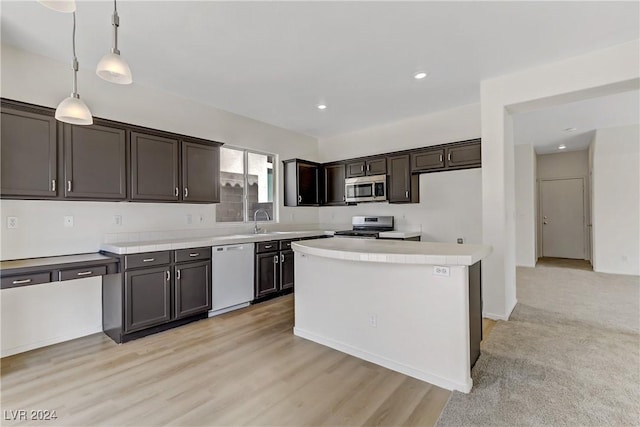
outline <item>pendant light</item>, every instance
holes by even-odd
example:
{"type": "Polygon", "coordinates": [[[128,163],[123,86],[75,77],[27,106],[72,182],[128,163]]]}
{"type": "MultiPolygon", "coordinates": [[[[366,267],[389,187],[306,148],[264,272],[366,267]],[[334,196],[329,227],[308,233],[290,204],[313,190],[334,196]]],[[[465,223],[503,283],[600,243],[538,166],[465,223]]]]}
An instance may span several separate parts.
{"type": "Polygon", "coordinates": [[[68,13],[74,12],[76,9],[76,4],[75,0],[38,0],[39,3],[48,8],[59,12],[68,13]]]}
{"type": "Polygon", "coordinates": [[[77,80],[78,64],[75,47],[76,17],[76,13],[73,11],[73,34],[72,38],[73,58],[72,66],[73,68],[73,91],[70,96],[63,100],[58,106],[55,113],[55,118],[60,121],[77,125],[91,125],[93,122],[93,118],[90,111],[84,102],[80,98],[77,92],[77,80]]]}
{"type": "Polygon", "coordinates": [[[112,17],[113,35],[113,47],[110,53],[105,54],[97,65],[96,74],[103,79],[110,82],[118,84],[132,84],[132,75],[129,66],[122,58],[118,49],[118,36],[119,18],[117,10],[116,0],[114,0],[114,12],[112,17]]]}

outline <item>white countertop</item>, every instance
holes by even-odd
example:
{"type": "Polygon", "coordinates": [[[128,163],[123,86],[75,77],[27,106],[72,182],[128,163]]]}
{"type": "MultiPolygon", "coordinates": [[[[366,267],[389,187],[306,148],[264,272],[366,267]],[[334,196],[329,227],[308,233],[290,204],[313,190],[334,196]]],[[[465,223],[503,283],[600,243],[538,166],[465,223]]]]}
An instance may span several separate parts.
{"type": "Polygon", "coordinates": [[[292,243],[292,247],[295,252],[329,258],[368,262],[461,266],[469,266],[474,264],[489,255],[493,251],[490,246],[480,245],[445,243],[404,241],[376,239],[333,239],[306,240],[292,243]]]}
{"type": "Polygon", "coordinates": [[[274,240],[295,239],[325,235],[332,235],[333,232],[318,230],[307,230],[305,231],[288,231],[274,232],[259,234],[237,234],[226,236],[204,236],[193,238],[129,242],[105,243],[100,246],[100,250],[120,255],[159,251],[211,246],[217,246],[267,241],[274,240]]]}
{"type": "Polygon", "coordinates": [[[421,236],[421,231],[388,231],[379,233],[379,238],[384,239],[406,239],[421,236]]]}

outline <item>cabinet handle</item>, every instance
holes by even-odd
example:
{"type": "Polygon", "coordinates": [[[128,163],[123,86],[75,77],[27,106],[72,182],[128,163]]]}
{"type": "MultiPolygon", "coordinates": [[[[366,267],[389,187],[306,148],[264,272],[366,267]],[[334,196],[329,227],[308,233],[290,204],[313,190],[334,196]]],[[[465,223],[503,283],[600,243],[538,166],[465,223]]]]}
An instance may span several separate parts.
{"type": "Polygon", "coordinates": [[[24,284],[29,283],[33,280],[31,279],[24,279],[20,280],[15,280],[11,283],[16,284],[24,284]]]}
{"type": "Polygon", "coordinates": [[[439,156],[439,160],[442,164],[443,160],[443,156],[441,153],[439,156]]]}
{"type": "Polygon", "coordinates": [[[298,203],[301,203],[302,201],[302,196],[300,195],[298,195],[298,203]]]}
{"type": "Polygon", "coordinates": [[[367,172],[371,171],[370,170],[370,164],[367,164],[367,172]]]}
{"type": "Polygon", "coordinates": [[[176,270],[176,279],[180,280],[179,279],[181,278],[181,274],[180,271],[182,270],[176,270]]]}
{"type": "Polygon", "coordinates": [[[83,272],[79,272],[78,271],[77,276],[84,276],[91,275],[92,273],[92,271],[87,271],[83,272]]]}
{"type": "Polygon", "coordinates": [[[408,198],[409,196],[409,191],[406,191],[405,193],[405,197],[408,198]]]}
{"type": "Polygon", "coordinates": [[[178,197],[179,195],[179,188],[177,187],[175,187],[175,197],[178,197]]]}
{"type": "Polygon", "coordinates": [[[363,166],[362,164],[360,169],[362,173],[364,170],[364,165],[363,166]]]}
{"type": "Polygon", "coordinates": [[[188,196],[188,189],[186,186],[184,189],[184,198],[186,199],[188,196]]]}
{"type": "Polygon", "coordinates": [[[451,152],[448,153],[448,158],[447,158],[450,163],[451,161],[451,152]]]}
{"type": "Polygon", "coordinates": [[[285,261],[285,257],[283,253],[282,255],[281,253],[280,258],[281,263],[284,263],[285,261]]]}
{"type": "Polygon", "coordinates": [[[269,249],[272,248],[272,245],[265,245],[265,249],[269,249]]]}
{"type": "Polygon", "coordinates": [[[70,192],[72,191],[72,182],[73,181],[69,180],[67,182],[67,191],[70,192]]]}
{"type": "Polygon", "coordinates": [[[166,281],[170,281],[170,271],[166,271],[166,281]]]}
{"type": "Polygon", "coordinates": [[[52,182],[52,186],[51,191],[54,192],[55,192],[56,188],[56,180],[54,179],[52,179],[51,184],[52,182]]]}
{"type": "Polygon", "coordinates": [[[200,255],[199,253],[190,253],[189,256],[192,257],[196,257],[200,255]]]}
{"type": "Polygon", "coordinates": [[[148,259],[143,259],[143,262],[151,262],[155,260],[155,258],[146,258],[148,259]]]}
{"type": "Polygon", "coordinates": [[[278,264],[278,255],[274,255],[274,264],[278,264]]]}

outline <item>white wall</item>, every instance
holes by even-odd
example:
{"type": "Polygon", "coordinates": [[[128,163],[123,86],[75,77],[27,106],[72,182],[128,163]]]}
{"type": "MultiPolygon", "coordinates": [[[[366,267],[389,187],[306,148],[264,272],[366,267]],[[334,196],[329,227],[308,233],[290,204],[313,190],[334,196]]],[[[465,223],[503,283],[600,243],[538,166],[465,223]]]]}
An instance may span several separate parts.
{"type": "Polygon", "coordinates": [[[640,126],[629,126],[597,130],[593,143],[593,187],[592,191],[593,203],[592,221],[593,227],[593,264],[595,272],[636,275],[640,275],[640,126]]]}
{"type": "Polygon", "coordinates": [[[515,181],[516,225],[516,266],[535,267],[537,258],[536,247],[536,155],[533,146],[529,145],[515,145],[515,181]]]}
{"type": "MultiPolygon", "coordinates": [[[[590,234],[588,224],[591,224],[591,208],[590,197],[591,191],[589,185],[589,154],[588,150],[582,150],[578,151],[562,152],[557,153],[537,155],[537,192],[539,195],[540,181],[554,179],[577,178],[583,178],[584,186],[584,203],[585,223],[584,227],[585,255],[585,259],[589,260],[591,252],[590,245],[590,234]]],[[[537,236],[538,246],[541,257],[542,245],[542,221],[538,213],[537,218],[538,231],[537,236]]]]}
{"type": "MultiPolygon", "coordinates": [[[[97,251],[105,233],[147,232],[169,230],[185,230],[189,232],[211,232],[230,225],[215,224],[215,205],[125,203],[121,202],[62,202],[14,201],[1,200],[0,205],[2,216],[2,237],[0,259],[10,259],[97,251]],[[6,219],[9,215],[19,217],[19,229],[5,229],[6,219]],[[73,215],[76,222],[74,228],[63,228],[63,215],[73,215]],[[113,216],[117,214],[123,216],[123,226],[113,226],[113,216]],[[187,224],[188,214],[192,215],[193,223],[187,224]]],[[[279,155],[276,166],[277,188],[282,189],[281,160],[298,157],[314,160],[318,157],[317,140],[313,138],[198,103],[134,83],[128,86],[110,84],[98,78],[92,70],[82,68],[79,74],[79,92],[95,116],[227,143],[234,146],[254,149],[279,155]]],[[[68,95],[71,82],[71,71],[68,64],[25,52],[6,45],[1,45],[1,97],[55,108],[60,101],[68,95]]],[[[280,220],[284,222],[318,223],[317,208],[288,208],[283,206],[283,198],[279,196],[280,220]]],[[[153,233],[144,236],[153,237],[153,233]]]]}
{"type": "MultiPolygon", "coordinates": [[[[338,207],[324,207],[319,210],[319,223],[332,228],[351,227],[351,216],[365,214],[394,215],[397,229],[422,231],[422,240],[455,242],[457,237],[463,237],[468,243],[481,243],[481,169],[433,173],[420,175],[420,204],[363,203],[356,206],[338,207]]],[[[319,153],[321,161],[329,161],[383,153],[476,138],[480,133],[479,105],[473,104],[445,111],[404,120],[319,141],[319,153]]]]}
{"type": "Polygon", "coordinates": [[[483,243],[493,246],[493,252],[483,263],[483,281],[484,315],[497,319],[507,319],[517,302],[515,296],[515,264],[516,242],[513,138],[511,134],[511,113],[530,110],[637,88],[640,77],[640,39],[620,45],[499,77],[488,79],[481,82],[481,102],[483,205],[482,211],[483,223],[483,243]]]}

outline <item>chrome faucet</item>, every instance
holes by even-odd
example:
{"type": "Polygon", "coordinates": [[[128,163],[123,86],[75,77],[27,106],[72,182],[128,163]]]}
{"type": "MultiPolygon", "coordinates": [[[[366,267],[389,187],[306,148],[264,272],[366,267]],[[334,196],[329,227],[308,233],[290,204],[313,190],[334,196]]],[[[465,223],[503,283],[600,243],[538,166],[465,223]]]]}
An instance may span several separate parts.
{"type": "Polygon", "coordinates": [[[270,219],[268,212],[264,209],[262,208],[258,208],[254,213],[254,234],[259,234],[261,230],[258,226],[257,221],[257,214],[262,211],[266,215],[267,219],[268,222],[270,219]]]}

